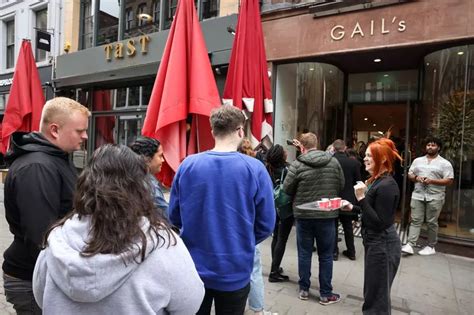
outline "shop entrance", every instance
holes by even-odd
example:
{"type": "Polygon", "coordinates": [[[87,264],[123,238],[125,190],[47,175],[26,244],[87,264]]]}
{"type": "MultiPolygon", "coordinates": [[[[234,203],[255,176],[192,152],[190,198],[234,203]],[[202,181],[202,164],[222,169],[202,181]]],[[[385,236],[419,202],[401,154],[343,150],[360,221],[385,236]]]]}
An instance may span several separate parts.
{"type": "MultiPolygon", "coordinates": [[[[412,161],[414,149],[414,141],[416,141],[417,135],[415,116],[417,108],[417,102],[413,101],[405,102],[381,103],[355,103],[347,105],[348,115],[347,123],[354,150],[356,151],[360,158],[361,164],[364,156],[367,145],[371,140],[385,136],[389,136],[394,142],[404,161],[395,165],[394,177],[399,187],[401,193],[401,197],[397,215],[397,220],[404,228],[408,222],[409,203],[411,196],[412,185],[408,178],[407,173],[412,161]]],[[[368,176],[363,165],[361,172],[363,177],[368,176]]]]}

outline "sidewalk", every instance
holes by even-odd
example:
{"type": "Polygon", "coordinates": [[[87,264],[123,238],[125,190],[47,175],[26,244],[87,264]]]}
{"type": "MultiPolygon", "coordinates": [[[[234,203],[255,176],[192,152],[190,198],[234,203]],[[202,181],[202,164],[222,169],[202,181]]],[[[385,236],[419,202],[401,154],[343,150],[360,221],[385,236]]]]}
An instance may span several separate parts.
{"type": "MultiPolygon", "coordinates": [[[[474,259],[438,253],[433,256],[424,257],[416,255],[408,257],[402,257],[400,267],[392,288],[392,314],[427,314],[431,315],[440,314],[474,314],[474,259]]],[[[327,314],[361,314],[363,279],[363,253],[362,242],[360,238],[355,238],[357,255],[357,261],[351,261],[340,254],[339,261],[334,262],[333,283],[334,291],[341,294],[342,299],[340,303],[327,306],[323,306],[318,303],[318,283],[317,279],[318,271],[317,255],[314,253],[312,268],[312,282],[309,301],[302,301],[298,299],[297,270],[297,258],[295,232],[293,227],[282,264],[286,274],[290,275],[290,282],[284,283],[269,283],[267,279],[271,264],[270,249],[271,239],[267,239],[261,246],[262,260],[265,284],[266,309],[280,315],[327,314]]],[[[3,260],[3,252],[10,243],[12,238],[5,220],[3,200],[3,184],[0,185],[0,264],[3,260]]],[[[3,290],[3,281],[0,276],[0,315],[7,314],[15,314],[10,304],[6,302],[3,290]]],[[[338,244],[341,252],[346,248],[343,242],[338,244]]],[[[253,313],[247,310],[246,315],[253,313]]]]}

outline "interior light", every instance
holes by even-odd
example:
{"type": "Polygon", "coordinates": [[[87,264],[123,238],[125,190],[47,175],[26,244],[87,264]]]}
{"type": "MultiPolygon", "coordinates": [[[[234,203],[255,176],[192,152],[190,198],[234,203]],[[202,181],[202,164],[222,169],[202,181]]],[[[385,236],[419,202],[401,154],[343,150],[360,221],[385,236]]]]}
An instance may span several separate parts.
{"type": "Polygon", "coordinates": [[[378,63],[382,61],[380,58],[377,58],[373,60],[375,63],[378,63]]]}
{"type": "Polygon", "coordinates": [[[152,19],[151,15],[150,15],[146,13],[141,13],[137,15],[138,19],[146,22],[151,21],[152,19]]]}
{"type": "Polygon", "coordinates": [[[388,77],[390,75],[388,74],[384,74],[384,77],[388,77]]]}
{"type": "Polygon", "coordinates": [[[431,64],[428,62],[427,61],[426,66],[429,66],[431,64]]]}
{"type": "Polygon", "coordinates": [[[366,121],[369,119],[366,117],[363,119],[366,121]]]}
{"type": "Polygon", "coordinates": [[[310,71],[314,71],[314,68],[309,68],[310,71]]]}
{"type": "Polygon", "coordinates": [[[374,122],[373,126],[376,127],[376,124],[374,122]]]}
{"type": "Polygon", "coordinates": [[[464,53],[463,51],[460,51],[456,54],[461,55],[465,54],[464,53]]]}

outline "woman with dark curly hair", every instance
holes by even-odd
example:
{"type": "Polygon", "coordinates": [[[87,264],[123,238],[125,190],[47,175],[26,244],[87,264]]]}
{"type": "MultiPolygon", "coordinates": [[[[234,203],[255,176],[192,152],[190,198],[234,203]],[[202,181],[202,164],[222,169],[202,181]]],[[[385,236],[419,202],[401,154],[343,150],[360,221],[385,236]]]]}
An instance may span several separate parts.
{"type": "Polygon", "coordinates": [[[38,258],[33,275],[33,289],[35,298],[45,314],[192,314],[198,311],[204,295],[204,288],[190,255],[181,239],[170,228],[166,219],[155,209],[145,178],[148,171],[142,158],[125,146],[108,144],[98,148],[78,180],[71,213],[53,225],[46,233],[44,247],[38,258]]]}
{"type": "Polygon", "coordinates": [[[163,188],[161,184],[154,175],[161,171],[161,167],[164,161],[163,152],[163,148],[158,140],[153,138],[145,137],[138,137],[135,142],[131,144],[130,148],[137,154],[143,157],[147,166],[148,166],[149,172],[146,177],[150,181],[151,185],[152,194],[154,199],[155,206],[161,210],[165,216],[168,208],[168,202],[164,199],[163,188]]]}
{"type": "MultiPolygon", "coordinates": [[[[269,282],[281,282],[288,281],[289,277],[283,274],[283,270],[280,266],[285,250],[287,241],[294,222],[294,217],[291,215],[285,218],[280,218],[277,212],[277,218],[275,226],[271,245],[272,261],[271,271],[268,278],[269,282]]],[[[287,172],[287,153],[281,145],[277,144],[271,147],[267,153],[266,162],[266,166],[275,187],[280,181],[283,182],[287,172]]]]}

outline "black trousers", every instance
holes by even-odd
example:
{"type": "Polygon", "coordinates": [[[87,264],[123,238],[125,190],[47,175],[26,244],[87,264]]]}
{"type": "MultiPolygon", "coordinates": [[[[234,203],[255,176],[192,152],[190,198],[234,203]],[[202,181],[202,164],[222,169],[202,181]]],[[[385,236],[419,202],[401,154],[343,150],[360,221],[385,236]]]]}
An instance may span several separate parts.
{"type": "Polygon", "coordinates": [[[205,295],[202,303],[199,310],[196,314],[199,315],[209,315],[211,311],[213,300],[215,304],[215,315],[240,315],[244,314],[247,299],[250,289],[250,283],[243,288],[235,291],[220,291],[212,289],[205,288],[205,295]]]}
{"type": "Polygon", "coordinates": [[[290,216],[284,220],[280,220],[277,217],[277,222],[274,229],[271,247],[272,261],[271,272],[276,272],[279,268],[285,252],[286,246],[287,241],[291,231],[294,221],[294,217],[290,216]]]}
{"type": "Polygon", "coordinates": [[[391,287],[399,266],[401,254],[401,243],[395,228],[393,225],[391,227],[381,231],[362,230],[363,243],[365,251],[364,272],[364,302],[362,310],[364,314],[391,314],[391,296],[390,298],[391,287]]]}
{"type": "Polygon", "coordinates": [[[340,215],[338,219],[335,220],[336,235],[335,242],[335,248],[334,252],[337,253],[339,252],[338,243],[338,229],[339,221],[341,222],[343,227],[344,233],[345,242],[348,253],[352,256],[355,256],[354,236],[353,233],[353,222],[354,216],[350,215],[340,215]]]}

